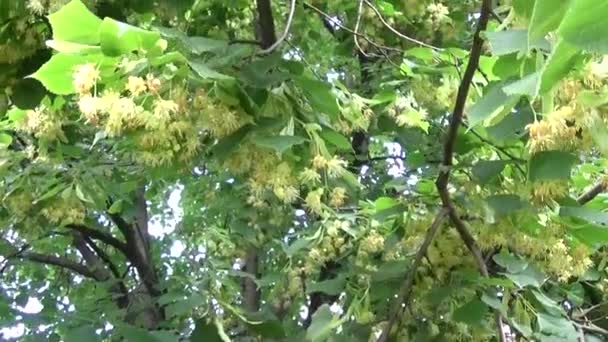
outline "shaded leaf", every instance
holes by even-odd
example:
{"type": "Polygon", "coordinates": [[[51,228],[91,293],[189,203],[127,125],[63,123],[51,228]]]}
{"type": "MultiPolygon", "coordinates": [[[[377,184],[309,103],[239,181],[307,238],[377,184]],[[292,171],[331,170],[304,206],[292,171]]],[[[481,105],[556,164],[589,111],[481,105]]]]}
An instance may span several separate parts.
{"type": "Polygon", "coordinates": [[[504,105],[512,99],[512,98],[503,91],[504,83],[498,83],[489,87],[483,97],[474,104],[468,112],[467,115],[469,126],[472,127],[492,117],[497,112],[502,109],[504,105]]]}
{"type": "Polygon", "coordinates": [[[571,170],[574,164],[578,161],[577,157],[569,153],[561,151],[543,151],[533,155],[529,163],[529,180],[534,182],[538,181],[561,180],[566,180],[570,178],[571,170]]]}
{"type": "MultiPolygon", "coordinates": [[[[520,52],[524,52],[528,50],[528,30],[513,29],[512,30],[508,30],[492,32],[486,32],[485,35],[489,43],[492,54],[497,56],[520,52]]],[[[550,43],[542,37],[531,42],[530,47],[542,49],[546,50],[550,50],[550,43]]]]}
{"type": "Polygon", "coordinates": [[[479,184],[483,185],[488,183],[497,177],[503,170],[508,162],[501,160],[490,160],[492,161],[485,160],[481,160],[474,165],[472,169],[472,173],[476,180],[479,184]]]}
{"type": "Polygon", "coordinates": [[[282,153],[289,149],[293,146],[306,142],[305,138],[298,136],[289,136],[285,135],[281,136],[276,136],[258,137],[253,140],[255,144],[261,147],[264,147],[276,150],[278,153],[282,153]]]}
{"type": "Polygon", "coordinates": [[[346,282],[346,277],[341,275],[333,279],[311,283],[307,285],[306,291],[309,293],[321,292],[330,295],[338,295],[344,291],[344,287],[346,282]]]}
{"type": "Polygon", "coordinates": [[[488,311],[488,306],[483,302],[476,298],[459,308],[454,311],[453,316],[454,320],[460,322],[465,323],[471,325],[479,325],[483,324],[484,320],[483,319],[488,311]]]}
{"type": "Polygon", "coordinates": [[[195,328],[190,337],[190,342],[223,342],[221,337],[216,326],[212,323],[208,323],[205,318],[201,318],[195,321],[195,328]]]}

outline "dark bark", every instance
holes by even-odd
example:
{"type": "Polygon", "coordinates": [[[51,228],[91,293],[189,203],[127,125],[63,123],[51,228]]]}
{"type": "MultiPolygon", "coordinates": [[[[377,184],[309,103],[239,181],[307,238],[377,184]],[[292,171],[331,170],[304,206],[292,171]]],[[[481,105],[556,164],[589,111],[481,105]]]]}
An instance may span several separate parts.
{"type": "Polygon", "coordinates": [[[256,0],[258,16],[257,20],[258,28],[258,33],[260,40],[262,49],[266,49],[276,42],[276,32],[273,17],[272,9],[270,0],[256,0]]]}
{"type": "MultiPolygon", "coordinates": [[[[319,292],[314,292],[310,294],[310,303],[308,307],[308,315],[304,323],[304,327],[307,328],[310,326],[312,319],[313,314],[316,312],[319,307],[326,303],[329,304],[335,302],[339,296],[335,295],[329,295],[319,292]]],[[[318,282],[323,281],[331,279],[336,275],[340,268],[339,264],[335,262],[330,260],[322,267],[319,275],[318,282]]]]}

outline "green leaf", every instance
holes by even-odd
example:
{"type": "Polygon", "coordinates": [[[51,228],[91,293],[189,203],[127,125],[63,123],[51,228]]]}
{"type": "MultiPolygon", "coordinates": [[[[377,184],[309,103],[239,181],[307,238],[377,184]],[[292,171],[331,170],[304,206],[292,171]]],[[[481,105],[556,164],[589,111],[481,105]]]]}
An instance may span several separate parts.
{"type": "Polygon", "coordinates": [[[305,95],[313,109],[328,115],[333,118],[338,118],[341,112],[336,99],[332,91],[332,87],[327,83],[312,79],[303,77],[296,78],[296,83],[305,91],[305,95]]]}
{"type": "Polygon", "coordinates": [[[102,51],[100,46],[80,44],[66,41],[56,40],[50,40],[46,42],[47,46],[59,52],[65,53],[76,54],[82,54],[89,53],[98,54],[102,52],[102,51]]]}
{"type": "Polygon", "coordinates": [[[118,56],[133,52],[155,52],[159,53],[165,49],[161,46],[160,39],[160,33],[148,31],[117,21],[106,16],[100,27],[100,42],[103,53],[109,56],[118,56]]]}
{"type": "Polygon", "coordinates": [[[558,317],[549,315],[542,313],[536,314],[538,326],[539,331],[547,335],[565,338],[567,342],[568,341],[577,341],[578,335],[572,323],[567,319],[563,317],[558,317]]]}
{"type": "Polygon", "coordinates": [[[93,14],[81,1],[73,0],[56,12],[48,16],[48,18],[51,25],[54,39],[64,41],[89,45],[95,45],[99,44],[99,29],[103,21],[93,14]]]}
{"type": "Polygon", "coordinates": [[[72,83],[74,70],[76,66],[88,63],[98,63],[104,58],[100,55],[77,55],[71,54],[59,53],[55,55],[31,76],[41,82],[48,90],[55,94],[62,95],[72,94],[76,92],[72,83]]]}
{"type": "Polygon", "coordinates": [[[195,328],[190,337],[190,342],[223,342],[221,337],[216,326],[212,323],[208,323],[205,318],[201,318],[195,321],[195,328]]]}
{"type": "Polygon", "coordinates": [[[582,227],[576,228],[571,228],[567,231],[578,240],[588,246],[592,248],[598,248],[607,244],[608,244],[608,228],[589,224],[582,227]]]}
{"type": "Polygon", "coordinates": [[[584,207],[571,207],[566,206],[560,207],[559,214],[562,216],[570,216],[579,218],[585,220],[589,222],[598,224],[603,225],[608,225],[608,213],[593,209],[584,207]]]}
{"type": "MultiPolygon", "coordinates": [[[[486,32],[485,35],[490,45],[490,48],[493,55],[498,56],[514,53],[524,52],[528,50],[528,30],[515,29],[510,30],[491,32],[486,32]]],[[[550,50],[550,43],[542,37],[539,39],[534,40],[530,47],[533,48],[537,48],[545,50],[550,50]]]]}
{"type": "Polygon", "coordinates": [[[554,86],[570,72],[577,61],[577,57],[581,55],[579,50],[565,41],[561,40],[555,47],[552,53],[546,62],[542,70],[540,79],[539,92],[541,95],[546,93],[551,90],[554,86]]]}
{"type": "Polygon", "coordinates": [[[334,328],[336,328],[339,322],[334,316],[331,311],[329,305],[323,303],[312,316],[312,320],[310,326],[308,327],[306,335],[307,339],[313,342],[317,342],[322,341],[329,336],[334,328]]]}
{"type": "Polygon", "coordinates": [[[118,214],[122,212],[123,206],[124,201],[121,199],[118,200],[113,202],[111,206],[108,209],[108,213],[111,214],[118,214]]]}
{"type": "Polygon", "coordinates": [[[546,34],[558,28],[569,6],[571,1],[567,0],[535,0],[533,10],[529,25],[528,37],[529,41],[536,41],[545,37],[546,34]]]}
{"type": "Polygon", "coordinates": [[[304,138],[299,136],[288,136],[286,135],[282,136],[277,136],[257,137],[253,139],[254,143],[261,147],[273,149],[282,154],[283,153],[290,148],[295,145],[302,144],[308,140],[304,138]]]}
{"type": "Polygon", "coordinates": [[[531,292],[536,300],[539,302],[546,312],[552,315],[556,316],[560,316],[565,314],[564,309],[556,302],[550,298],[540,291],[532,290],[531,292]]]}
{"type": "Polygon", "coordinates": [[[515,139],[524,136],[526,132],[525,127],[534,121],[534,115],[532,111],[528,109],[523,110],[519,110],[513,113],[510,113],[503,119],[499,123],[489,127],[486,127],[486,131],[490,137],[498,141],[505,141],[511,139],[515,139]]]}
{"type": "Polygon", "coordinates": [[[320,134],[321,137],[327,142],[328,142],[342,150],[353,150],[350,141],[343,135],[337,132],[328,129],[324,129],[320,134]]]}
{"type": "Polygon", "coordinates": [[[562,22],[559,28],[559,33],[563,39],[580,48],[592,52],[604,54],[608,54],[608,27],[604,24],[605,20],[608,16],[608,2],[591,0],[576,0],[573,1],[562,22]]]}
{"type": "Polygon", "coordinates": [[[546,276],[532,265],[528,265],[523,271],[516,273],[509,273],[503,274],[508,278],[516,285],[520,288],[523,288],[529,286],[536,288],[540,288],[547,278],[546,276]]]}
{"type": "Polygon", "coordinates": [[[476,298],[475,298],[453,312],[453,317],[455,321],[464,323],[470,325],[482,325],[484,321],[484,317],[488,311],[488,306],[483,302],[476,298]]]}
{"type": "Polygon", "coordinates": [[[410,261],[400,260],[395,260],[382,263],[379,267],[377,271],[372,275],[372,282],[384,282],[388,280],[399,279],[403,278],[407,271],[410,265],[410,261]]]}
{"type": "Polygon", "coordinates": [[[310,240],[305,238],[302,238],[295,241],[287,247],[285,251],[287,255],[287,256],[291,257],[297,253],[299,251],[309,246],[311,242],[310,240]]]}
{"type": "Polygon", "coordinates": [[[0,148],[6,148],[11,144],[13,139],[11,135],[4,133],[0,133],[0,148]]]}
{"type": "Polygon", "coordinates": [[[26,117],[28,113],[24,110],[15,107],[8,111],[7,116],[10,121],[14,123],[19,123],[23,121],[26,117]]]}
{"type": "Polygon", "coordinates": [[[574,164],[578,161],[577,157],[569,153],[561,151],[543,151],[545,152],[540,152],[533,155],[529,163],[529,180],[533,182],[539,181],[558,180],[566,180],[570,178],[571,170],[574,164]]]}
{"type": "Polygon", "coordinates": [[[205,64],[201,62],[193,61],[188,61],[190,66],[200,77],[204,79],[217,80],[233,80],[233,77],[223,74],[211,69],[210,67],[205,64]]]}
{"type": "Polygon", "coordinates": [[[346,276],[341,275],[333,279],[307,284],[306,292],[310,294],[310,293],[321,292],[330,295],[338,295],[344,291],[344,287],[346,283],[346,276]]]}
{"type": "Polygon", "coordinates": [[[380,211],[388,209],[395,206],[399,204],[399,201],[393,198],[389,197],[380,197],[374,201],[374,208],[377,212],[380,211]]]}
{"type": "Polygon", "coordinates": [[[200,295],[195,293],[185,299],[176,301],[175,303],[169,304],[166,308],[166,314],[169,319],[180,316],[185,315],[189,315],[196,307],[200,306],[206,302],[200,295]]]}
{"type": "Polygon", "coordinates": [[[541,75],[540,72],[536,72],[523,77],[519,80],[509,84],[504,87],[503,90],[506,94],[511,95],[525,95],[532,98],[536,97],[538,93],[539,83],[541,75]]]}
{"type": "Polygon", "coordinates": [[[163,342],[157,338],[150,333],[146,330],[132,326],[127,325],[123,325],[116,329],[119,335],[125,338],[125,341],[134,342],[163,342]]]}
{"type": "Polygon", "coordinates": [[[494,309],[500,311],[504,316],[506,313],[507,306],[500,299],[497,295],[496,293],[492,294],[485,291],[482,295],[481,299],[485,304],[494,309]]]}
{"type": "Polygon", "coordinates": [[[493,212],[497,216],[502,216],[514,213],[515,212],[524,208],[524,203],[517,195],[509,194],[500,194],[487,197],[485,200],[488,206],[493,212]]]}
{"type": "Polygon", "coordinates": [[[528,262],[503,250],[500,253],[493,256],[493,260],[499,265],[506,269],[510,273],[518,273],[523,271],[529,266],[528,262]]]}
{"type": "Polygon", "coordinates": [[[63,339],[64,342],[75,342],[90,341],[92,342],[101,340],[99,336],[95,333],[95,329],[91,326],[85,325],[71,330],[67,332],[63,339]]]}
{"type": "Polygon", "coordinates": [[[17,83],[13,86],[10,98],[12,103],[17,107],[21,109],[35,109],[40,103],[47,93],[45,88],[42,83],[35,79],[31,78],[25,78],[17,81],[17,83]]]}
{"type": "Polygon", "coordinates": [[[533,10],[535,1],[533,0],[512,0],[512,5],[513,9],[517,15],[526,18],[530,18],[532,15],[533,10]]]}
{"type": "Polygon", "coordinates": [[[487,184],[498,176],[504,169],[508,162],[503,160],[493,160],[489,161],[485,160],[481,160],[474,165],[472,169],[472,173],[477,182],[481,185],[487,184]]]}

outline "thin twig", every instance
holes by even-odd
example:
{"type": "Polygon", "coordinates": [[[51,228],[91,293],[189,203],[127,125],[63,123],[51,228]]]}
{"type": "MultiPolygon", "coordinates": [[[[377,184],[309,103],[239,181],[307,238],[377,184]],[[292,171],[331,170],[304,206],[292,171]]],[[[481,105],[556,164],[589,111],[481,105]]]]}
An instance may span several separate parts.
{"type": "Polygon", "coordinates": [[[413,262],[407,273],[399,294],[391,309],[390,318],[387,324],[384,328],[377,342],[386,342],[389,336],[391,328],[399,318],[403,308],[408,306],[416,272],[423,258],[426,254],[429,247],[447,215],[447,210],[444,208],[437,214],[433,222],[427,231],[424,240],[416,254],[413,262]]]}
{"type": "MultiPolygon", "coordinates": [[[[462,240],[473,256],[478,266],[480,274],[485,277],[489,277],[489,273],[484,259],[475,239],[459,216],[451,199],[448,186],[454,156],[455,144],[458,131],[462,122],[466,102],[473,80],[476,71],[479,66],[479,62],[483,45],[483,40],[480,33],[486,29],[492,7],[492,0],[483,0],[478,21],[471,48],[468,62],[459,87],[453,112],[450,119],[447,135],[444,143],[443,160],[436,183],[439,194],[444,207],[447,211],[451,221],[458,232],[462,240]]],[[[500,342],[506,342],[506,337],[502,317],[499,311],[495,311],[495,318],[500,342]]]]}
{"type": "Polygon", "coordinates": [[[589,325],[582,324],[578,323],[574,323],[576,327],[577,327],[586,331],[587,331],[599,334],[606,336],[608,336],[608,330],[602,328],[598,326],[593,324],[589,325]]]}
{"type": "Polygon", "coordinates": [[[370,56],[363,50],[358,41],[359,37],[358,38],[359,29],[363,12],[363,4],[364,0],[359,0],[358,6],[357,17],[355,26],[354,31],[354,36],[353,36],[355,44],[357,48],[363,56],[368,57],[370,56]]]}
{"type": "Polygon", "coordinates": [[[423,42],[414,38],[408,36],[400,32],[390,25],[384,18],[378,9],[368,0],[364,0],[367,5],[373,10],[380,20],[384,26],[388,28],[392,32],[398,36],[406,40],[424,47],[430,48],[437,51],[442,51],[443,49],[431,45],[423,42]]]}
{"type": "Polygon", "coordinates": [[[306,7],[311,9],[316,12],[320,15],[325,18],[332,24],[354,35],[363,39],[380,51],[383,50],[393,51],[400,52],[404,52],[404,50],[392,47],[385,46],[375,42],[370,38],[363,34],[355,32],[355,31],[335,20],[335,18],[313,5],[309,3],[303,3],[306,7]]]}
{"type": "Polygon", "coordinates": [[[262,55],[263,54],[267,54],[275,50],[287,37],[289,33],[290,28],[292,24],[296,6],[296,0],[291,0],[290,7],[290,9],[285,28],[282,34],[272,45],[265,49],[261,50],[258,54],[262,55]]]}

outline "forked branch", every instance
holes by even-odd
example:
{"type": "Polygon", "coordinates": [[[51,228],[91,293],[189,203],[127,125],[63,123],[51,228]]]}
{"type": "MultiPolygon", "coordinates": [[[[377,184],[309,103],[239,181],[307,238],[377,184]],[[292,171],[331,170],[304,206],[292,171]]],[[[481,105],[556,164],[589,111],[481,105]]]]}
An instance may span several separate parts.
{"type": "MultiPolygon", "coordinates": [[[[480,33],[485,30],[492,10],[492,0],[483,0],[477,25],[467,65],[457,92],[456,102],[450,120],[446,139],[444,142],[443,161],[436,181],[436,185],[444,208],[447,210],[451,221],[466,246],[474,257],[482,276],[488,277],[489,275],[485,261],[475,239],[467,227],[458,214],[454,205],[452,202],[448,187],[453,161],[456,140],[458,131],[462,123],[466,101],[472,84],[475,73],[478,68],[483,45],[483,40],[480,33]]],[[[503,342],[506,340],[501,314],[496,310],[495,318],[500,341],[503,342]]]]}
{"type": "Polygon", "coordinates": [[[414,282],[415,275],[418,268],[430,245],[437,234],[447,214],[447,210],[444,207],[436,216],[433,222],[427,231],[424,239],[415,256],[413,263],[407,273],[401,288],[397,299],[391,309],[389,322],[384,328],[377,342],[386,342],[393,326],[400,316],[403,308],[409,304],[411,292],[414,282]]]}

